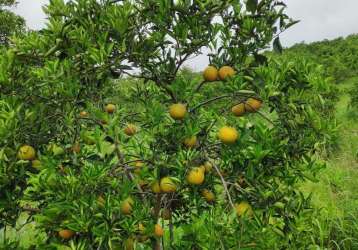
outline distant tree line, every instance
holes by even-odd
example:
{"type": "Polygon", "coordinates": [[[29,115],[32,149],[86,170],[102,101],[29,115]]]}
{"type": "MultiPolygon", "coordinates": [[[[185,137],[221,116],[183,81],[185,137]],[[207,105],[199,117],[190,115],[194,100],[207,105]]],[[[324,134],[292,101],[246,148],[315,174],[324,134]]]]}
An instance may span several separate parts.
{"type": "Polygon", "coordinates": [[[303,42],[295,45],[291,47],[284,50],[284,54],[288,55],[299,56],[304,56],[305,58],[309,58],[322,65],[325,66],[326,76],[333,77],[336,82],[338,83],[344,80],[352,77],[358,75],[358,34],[352,34],[345,38],[341,37],[333,40],[325,40],[311,43],[307,44],[303,42]]]}

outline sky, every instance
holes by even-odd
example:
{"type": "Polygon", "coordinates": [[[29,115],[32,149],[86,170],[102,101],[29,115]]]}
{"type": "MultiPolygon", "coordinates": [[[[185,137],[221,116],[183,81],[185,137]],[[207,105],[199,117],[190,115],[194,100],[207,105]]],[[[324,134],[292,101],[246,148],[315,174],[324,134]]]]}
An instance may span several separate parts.
{"type": "MultiPolygon", "coordinates": [[[[357,12],[358,8],[358,0],[283,0],[288,6],[286,13],[295,20],[301,20],[301,22],[292,27],[281,35],[281,43],[286,47],[303,41],[308,42],[317,41],[325,39],[331,39],[342,36],[346,36],[353,33],[358,33],[358,16],[357,12]]],[[[41,6],[49,2],[46,0],[18,0],[18,6],[14,11],[26,19],[28,27],[32,29],[39,29],[45,26],[46,18],[43,12],[41,6]]],[[[200,56],[190,61],[188,65],[195,70],[202,70],[208,62],[206,56],[200,56]]]]}

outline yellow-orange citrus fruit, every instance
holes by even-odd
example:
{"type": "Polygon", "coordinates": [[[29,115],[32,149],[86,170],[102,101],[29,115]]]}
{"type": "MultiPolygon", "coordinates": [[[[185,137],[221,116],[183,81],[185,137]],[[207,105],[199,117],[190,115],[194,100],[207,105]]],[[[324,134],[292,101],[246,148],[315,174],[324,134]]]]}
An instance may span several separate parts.
{"type": "Polygon", "coordinates": [[[254,98],[248,98],[246,102],[245,103],[245,110],[248,112],[253,113],[257,111],[261,108],[262,104],[263,103],[259,100],[254,98]]]}
{"type": "Polygon", "coordinates": [[[81,111],[79,115],[80,115],[81,118],[84,118],[88,116],[88,112],[84,111],[81,111]]]}
{"type": "Polygon", "coordinates": [[[167,193],[171,193],[176,191],[176,186],[172,179],[169,177],[165,177],[161,179],[160,183],[160,187],[161,191],[167,193]]]}
{"type": "Polygon", "coordinates": [[[145,226],[141,223],[139,223],[138,226],[138,231],[142,234],[144,234],[145,230],[145,226]]]}
{"type": "Polygon", "coordinates": [[[178,104],[172,104],[169,108],[169,113],[172,118],[176,120],[180,120],[184,119],[185,116],[187,111],[186,107],[187,106],[181,103],[176,103],[178,104]]]}
{"type": "Polygon", "coordinates": [[[125,134],[129,136],[133,136],[137,131],[137,127],[133,124],[128,124],[125,128],[124,130],[125,134]]]}
{"type": "Polygon", "coordinates": [[[147,181],[146,181],[142,179],[141,178],[138,182],[138,183],[142,189],[146,189],[147,185],[148,185],[147,181]]]}
{"type": "Polygon", "coordinates": [[[236,129],[232,127],[227,126],[223,126],[219,131],[218,136],[221,141],[225,144],[232,144],[236,142],[239,136],[239,135],[236,129]]]}
{"type": "Polygon", "coordinates": [[[124,242],[124,250],[134,250],[134,239],[131,237],[127,238],[124,242]]]}
{"type": "Polygon", "coordinates": [[[207,202],[211,202],[215,200],[215,194],[209,190],[208,189],[204,189],[202,192],[202,196],[204,197],[207,202]]]}
{"type": "Polygon", "coordinates": [[[159,183],[158,181],[154,181],[156,182],[152,183],[151,188],[152,192],[155,193],[159,193],[161,192],[161,188],[159,183]]]}
{"type": "Polygon", "coordinates": [[[141,161],[139,160],[135,162],[135,168],[134,172],[137,174],[139,174],[140,173],[142,168],[144,165],[143,161],[141,161]]]}
{"type": "Polygon", "coordinates": [[[200,185],[204,182],[205,176],[203,169],[202,169],[199,167],[195,168],[192,168],[194,169],[190,170],[186,177],[187,180],[189,184],[196,185],[200,185]]]}
{"type": "Polygon", "coordinates": [[[38,169],[36,170],[40,170],[42,166],[41,161],[37,160],[32,160],[31,164],[33,168],[38,169]]]}
{"type": "Polygon", "coordinates": [[[184,139],[184,145],[189,148],[192,148],[196,146],[197,144],[197,138],[194,134],[194,136],[192,136],[188,138],[184,139]]]}
{"type": "Polygon", "coordinates": [[[206,170],[205,169],[205,165],[200,165],[199,167],[200,171],[201,169],[204,174],[206,170]]]}
{"type": "Polygon", "coordinates": [[[105,111],[110,114],[113,113],[114,113],[114,112],[116,108],[117,107],[113,104],[110,103],[105,106],[105,111]]]}
{"type": "Polygon", "coordinates": [[[253,215],[253,211],[251,206],[248,202],[244,201],[243,202],[237,203],[235,205],[235,209],[238,216],[251,216],[253,215]]]}
{"type": "Polygon", "coordinates": [[[21,146],[18,152],[18,158],[21,160],[34,160],[36,156],[36,152],[34,148],[33,147],[28,145],[21,146]]]}
{"type": "Polygon", "coordinates": [[[208,161],[207,160],[204,164],[206,174],[207,173],[211,172],[212,168],[213,168],[212,164],[208,161]]]}
{"type": "Polygon", "coordinates": [[[162,227],[158,224],[156,224],[154,228],[154,235],[158,237],[162,237],[164,235],[164,231],[162,227]]]}
{"type": "Polygon", "coordinates": [[[236,72],[235,71],[232,67],[228,66],[224,66],[219,69],[219,76],[220,80],[226,80],[226,79],[234,76],[236,72]]]}
{"type": "Polygon", "coordinates": [[[74,143],[76,144],[73,144],[72,148],[71,148],[74,153],[79,153],[81,149],[80,144],[78,143],[74,143]]]}
{"type": "Polygon", "coordinates": [[[102,195],[99,195],[97,199],[97,203],[100,207],[104,207],[105,205],[105,200],[102,195]]]}
{"type": "Polygon", "coordinates": [[[165,220],[169,220],[171,216],[170,214],[170,210],[168,208],[164,208],[162,211],[162,215],[161,213],[163,219],[165,220]]]}
{"type": "Polygon", "coordinates": [[[121,209],[120,207],[122,213],[126,215],[127,215],[131,214],[132,210],[132,206],[134,202],[130,197],[126,199],[122,202],[121,207],[121,209]]]}
{"type": "Polygon", "coordinates": [[[216,81],[218,78],[218,71],[216,67],[212,66],[208,66],[204,71],[203,73],[203,77],[205,81],[209,82],[216,81]]]}
{"type": "Polygon", "coordinates": [[[235,116],[239,117],[244,115],[245,113],[245,104],[243,103],[239,103],[241,104],[238,104],[232,107],[232,112],[235,116]]]}
{"type": "Polygon", "coordinates": [[[71,238],[75,235],[75,232],[71,230],[67,229],[62,229],[64,230],[60,230],[58,233],[61,238],[67,240],[71,238]]]}

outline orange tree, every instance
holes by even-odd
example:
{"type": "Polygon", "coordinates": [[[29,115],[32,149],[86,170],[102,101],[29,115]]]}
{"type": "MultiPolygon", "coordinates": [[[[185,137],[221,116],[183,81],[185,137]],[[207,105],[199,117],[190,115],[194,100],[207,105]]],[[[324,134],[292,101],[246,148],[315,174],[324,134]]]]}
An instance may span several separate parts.
{"type": "Polygon", "coordinates": [[[297,187],[300,181],[313,177],[318,168],[312,156],[316,143],[320,141],[325,128],[311,126],[313,119],[322,119],[318,112],[325,106],[318,92],[324,87],[304,79],[304,73],[272,69],[266,57],[259,53],[273,42],[274,50],[281,51],[279,34],[295,23],[284,14],[285,3],[273,0],[180,1],[156,0],[127,1],[103,0],[81,0],[65,3],[61,0],[52,0],[45,10],[48,15],[47,28],[13,40],[13,45],[0,57],[1,110],[0,120],[1,226],[13,225],[21,212],[29,213],[39,229],[47,234],[47,240],[39,247],[60,248],[70,244],[73,248],[94,249],[159,249],[169,246],[174,249],[286,248],[290,246],[305,247],[310,243],[303,240],[311,231],[305,219],[310,210],[309,197],[304,196],[297,187]],[[181,71],[183,63],[208,50],[210,64],[201,77],[181,71]]]}

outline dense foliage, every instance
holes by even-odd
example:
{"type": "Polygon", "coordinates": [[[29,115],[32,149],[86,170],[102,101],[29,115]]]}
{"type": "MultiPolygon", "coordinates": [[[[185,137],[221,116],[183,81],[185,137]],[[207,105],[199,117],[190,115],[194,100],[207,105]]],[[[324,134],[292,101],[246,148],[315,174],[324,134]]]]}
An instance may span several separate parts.
{"type": "Polygon", "coordinates": [[[16,1],[14,0],[0,0],[0,47],[2,46],[6,46],[9,44],[9,40],[11,36],[16,34],[20,34],[24,31],[25,25],[25,20],[21,17],[15,14],[6,8],[16,5],[16,1]]]}
{"type": "MultiPolygon", "coordinates": [[[[308,236],[312,233],[310,197],[304,196],[297,186],[301,181],[314,178],[321,165],[316,162],[314,156],[316,150],[332,143],[333,120],[332,103],[325,99],[334,95],[334,90],[317,65],[302,61],[267,59],[259,53],[273,42],[280,51],[278,34],[295,23],[284,14],[285,4],[275,0],[257,1],[168,1],[164,0],[122,1],[89,0],[69,1],[54,0],[45,8],[50,20],[46,29],[14,39],[14,44],[0,58],[0,176],[0,226],[14,226],[21,212],[27,211],[39,229],[46,233],[46,240],[36,248],[62,248],[70,244],[75,249],[133,249],[135,244],[139,249],[159,249],[163,244],[174,249],[209,249],[251,247],[263,249],[288,248],[307,248],[315,243],[308,236]],[[180,69],[188,59],[199,54],[204,47],[210,48],[211,73],[201,78],[180,69]],[[238,106],[242,108],[239,115],[231,109],[238,106]],[[218,78],[215,69],[220,68],[218,78]]],[[[17,248],[16,243],[6,246],[17,248]]]]}
{"type": "Polygon", "coordinates": [[[289,48],[285,49],[285,53],[289,55],[298,55],[303,57],[313,59],[315,62],[325,66],[326,76],[333,77],[337,83],[340,83],[341,81],[357,75],[358,73],[358,35],[350,35],[345,38],[341,37],[333,40],[326,40],[307,44],[303,43],[297,44],[289,48]]]}

